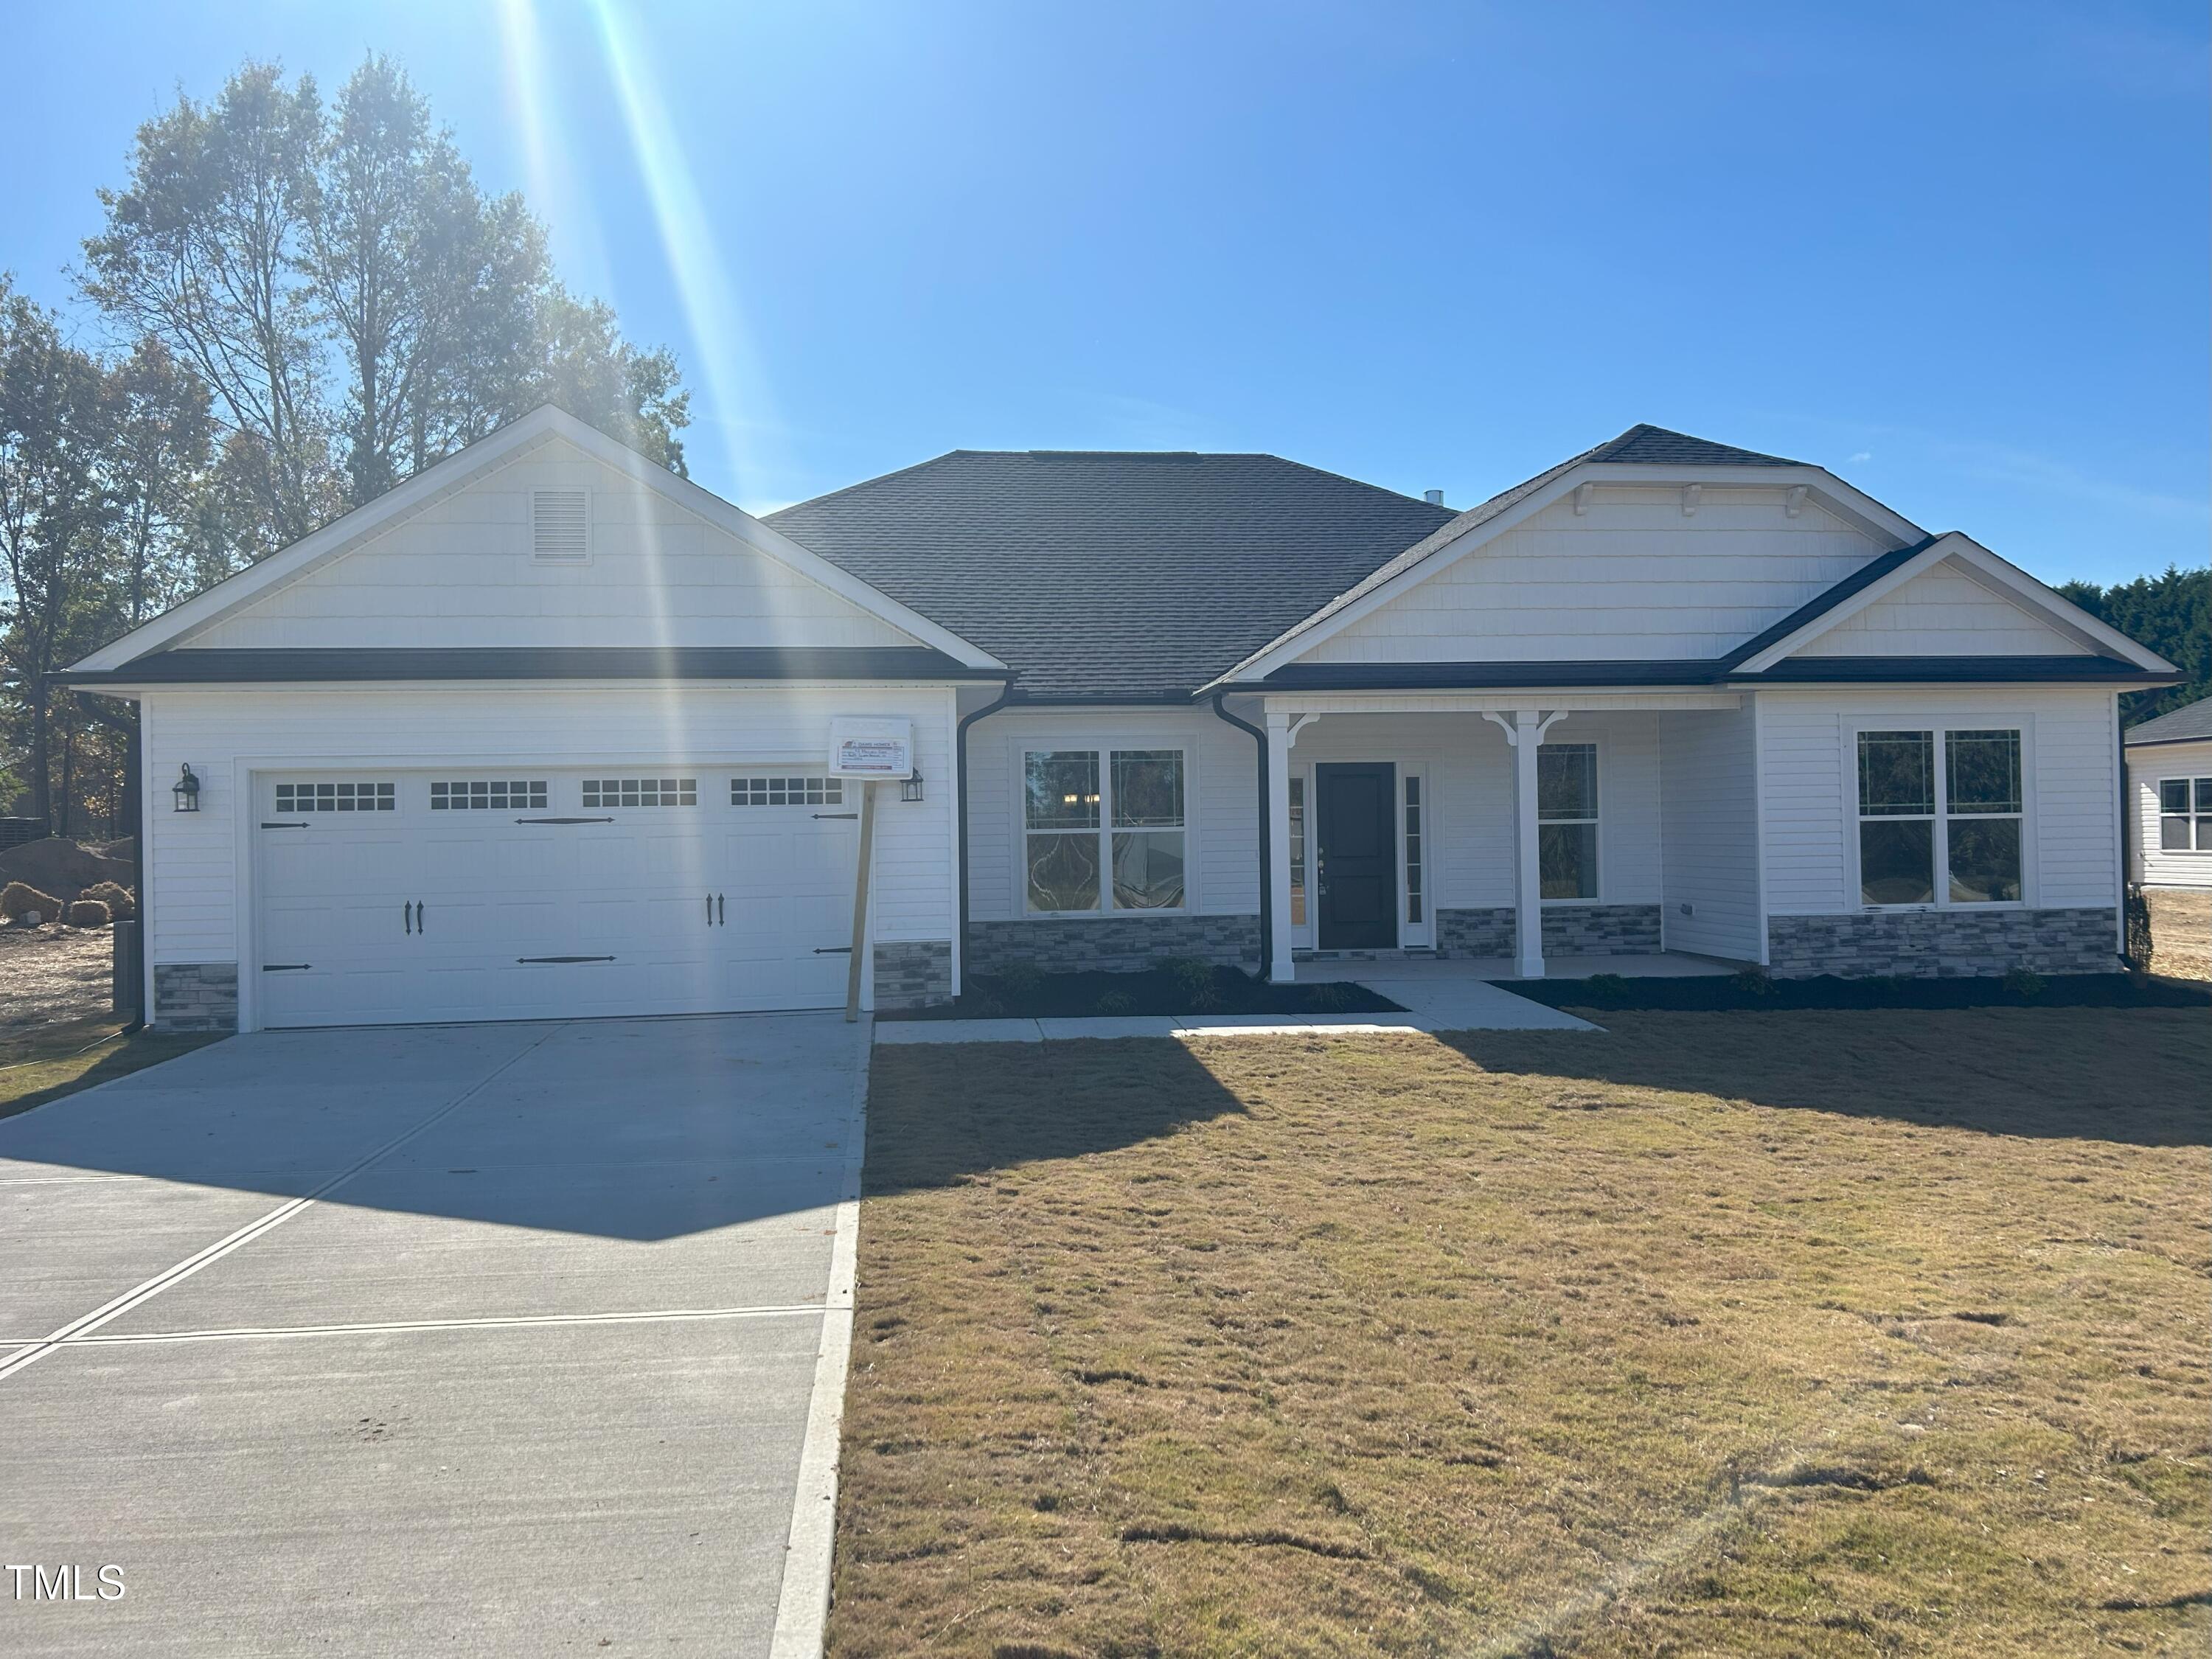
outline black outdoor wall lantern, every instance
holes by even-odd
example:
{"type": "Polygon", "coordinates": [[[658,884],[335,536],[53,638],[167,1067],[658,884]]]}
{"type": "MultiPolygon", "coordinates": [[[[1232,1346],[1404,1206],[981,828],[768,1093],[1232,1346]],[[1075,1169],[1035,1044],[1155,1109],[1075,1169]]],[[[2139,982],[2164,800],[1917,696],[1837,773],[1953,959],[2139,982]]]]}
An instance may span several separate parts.
{"type": "Polygon", "coordinates": [[[180,777],[173,788],[175,810],[179,812],[195,812],[198,811],[198,800],[201,786],[200,781],[187,763],[180,767],[180,777]]]}
{"type": "Polygon", "coordinates": [[[901,801],[910,803],[924,800],[923,776],[917,769],[901,783],[901,801]]]}

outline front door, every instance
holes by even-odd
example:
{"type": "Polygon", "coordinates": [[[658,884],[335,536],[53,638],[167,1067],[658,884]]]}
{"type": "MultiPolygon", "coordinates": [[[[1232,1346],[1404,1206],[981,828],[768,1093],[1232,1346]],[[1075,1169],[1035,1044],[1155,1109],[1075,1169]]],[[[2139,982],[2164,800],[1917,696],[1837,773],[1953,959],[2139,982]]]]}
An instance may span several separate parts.
{"type": "Polygon", "coordinates": [[[1395,767],[1389,763],[1322,763],[1316,768],[1319,949],[1394,949],[1398,944],[1395,913],[1397,863],[1393,810],[1395,767]]]}

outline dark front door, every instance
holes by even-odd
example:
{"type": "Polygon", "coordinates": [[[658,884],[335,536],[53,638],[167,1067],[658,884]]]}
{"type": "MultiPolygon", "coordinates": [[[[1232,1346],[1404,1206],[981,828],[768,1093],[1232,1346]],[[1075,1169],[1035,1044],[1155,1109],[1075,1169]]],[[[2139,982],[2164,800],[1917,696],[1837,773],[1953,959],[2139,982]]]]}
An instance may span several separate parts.
{"type": "Polygon", "coordinates": [[[1395,767],[1389,763],[1322,764],[1316,766],[1316,818],[1319,904],[1318,947],[1324,949],[1395,948],[1398,942],[1395,913],[1397,863],[1393,809],[1395,767]]]}

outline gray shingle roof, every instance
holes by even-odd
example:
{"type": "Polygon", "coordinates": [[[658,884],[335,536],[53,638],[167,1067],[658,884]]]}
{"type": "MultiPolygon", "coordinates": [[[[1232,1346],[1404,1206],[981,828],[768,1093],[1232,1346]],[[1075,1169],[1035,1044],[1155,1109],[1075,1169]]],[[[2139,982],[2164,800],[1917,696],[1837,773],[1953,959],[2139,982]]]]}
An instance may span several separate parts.
{"type": "Polygon", "coordinates": [[[1267,454],[959,451],[767,515],[774,527],[1009,664],[1024,699],[1146,700],[1184,696],[1455,515],[1449,509],[1267,454]]]}
{"type": "Polygon", "coordinates": [[[2212,696],[2185,705],[2127,729],[2123,740],[2129,745],[2212,738],[2212,696]]]}

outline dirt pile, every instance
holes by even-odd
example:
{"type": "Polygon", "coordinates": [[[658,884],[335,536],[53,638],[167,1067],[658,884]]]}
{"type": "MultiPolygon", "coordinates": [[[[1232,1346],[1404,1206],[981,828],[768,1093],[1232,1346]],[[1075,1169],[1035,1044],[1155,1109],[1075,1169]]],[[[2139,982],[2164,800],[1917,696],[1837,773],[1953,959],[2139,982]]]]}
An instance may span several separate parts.
{"type": "Polygon", "coordinates": [[[108,881],[127,887],[134,876],[130,861],[102,856],[70,839],[50,837],[0,853],[0,884],[18,881],[67,902],[78,897],[85,889],[108,881]]]}

